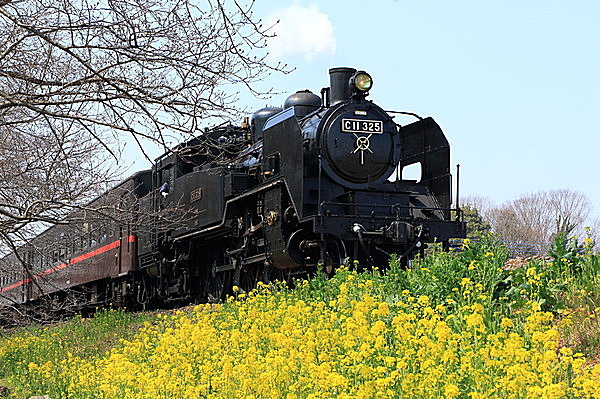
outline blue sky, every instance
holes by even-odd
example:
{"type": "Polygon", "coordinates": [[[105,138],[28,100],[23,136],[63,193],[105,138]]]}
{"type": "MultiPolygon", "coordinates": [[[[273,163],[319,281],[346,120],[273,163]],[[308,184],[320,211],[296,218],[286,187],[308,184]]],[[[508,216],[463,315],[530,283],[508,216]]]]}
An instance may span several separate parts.
{"type": "MultiPolygon", "coordinates": [[[[498,205],[522,195],[541,190],[569,189],[585,193],[593,205],[592,217],[600,218],[600,1],[514,0],[441,1],[423,0],[294,0],[290,1],[256,0],[253,14],[267,24],[280,20],[275,29],[278,37],[269,42],[270,60],[287,63],[296,69],[288,75],[274,74],[263,82],[263,89],[273,88],[281,93],[268,99],[258,99],[244,93],[240,94],[240,107],[246,106],[251,112],[267,105],[281,106],[288,95],[298,90],[309,89],[316,93],[328,85],[328,68],[346,66],[367,70],[375,78],[370,98],[385,109],[409,111],[436,119],[451,143],[453,172],[457,163],[461,164],[460,196],[483,196],[498,205]]],[[[132,169],[148,167],[135,161],[132,169]]],[[[410,119],[395,119],[403,125],[410,119]]]]}
{"type": "Polygon", "coordinates": [[[267,84],[285,93],[266,100],[248,99],[248,106],[253,109],[268,105],[281,105],[288,94],[300,89],[310,89],[315,92],[328,85],[328,68],[336,66],[349,66],[368,71],[375,79],[370,98],[386,109],[410,111],[435,118],[445,132],[452,146],[453,164],[461,163],[461,194],[486,196],[498,204],[534,191],[566,188],[586,193],[594,206],[594,215],[600,215],[599,153],[600,137],[600,1],[440,1],[374,0],[282,1],[257,0],[255,14],[266,20],[282,19],[276,28],[279,38],[269,44],[273,59],[284,61],[296,68],[291,75],[272,75],[267,84]]]}

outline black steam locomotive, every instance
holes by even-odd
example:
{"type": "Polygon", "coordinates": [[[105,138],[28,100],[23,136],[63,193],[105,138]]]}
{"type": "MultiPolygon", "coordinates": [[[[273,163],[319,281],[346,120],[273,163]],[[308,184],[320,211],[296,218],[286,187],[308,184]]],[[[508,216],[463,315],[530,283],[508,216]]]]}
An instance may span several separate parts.
{"type": "Polygon", "coordinates": [[[3,259],[4,264],[15,265],[2,275],[0,301],[19,304],[43,298],[65,299],[74,295],[87,305],[113,303],[131,306],[191,301],[219,301],[235,287],[250,291],[258,281],[284,280],[312,273],[320,267],[330,271],[343,263],[385,267],[392,253],[406,260],[433,241],[447,243],[450,238],[466,236],[459,210],[451,210],[450,146],[439,126],[429,117],[404,126],[397,125],[390,114],[366,98],[373,82],[368,73],[349,68],[330,69],[330,86],[317,95],[303,90],[288,97],[283,108],[268,107],[255,112],[249,125],[246,121],[241,126],[223,125],[208,130],[159,158],[151,170],[139,172],[90,204],[89,209],[113,209],[103,214],[80,211],[75,223],[51,227],[17,253],[3,259]],[[402,169],[420,163],[421,181],[402,179],[402,169]]]}

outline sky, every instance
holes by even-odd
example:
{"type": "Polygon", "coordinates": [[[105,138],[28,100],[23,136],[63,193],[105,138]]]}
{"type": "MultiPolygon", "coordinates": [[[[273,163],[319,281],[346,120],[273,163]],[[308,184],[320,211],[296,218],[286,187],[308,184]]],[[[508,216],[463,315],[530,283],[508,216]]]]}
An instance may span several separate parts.
{"type": "MultiPolygon", "coordinates": [[[[257,0],[252,11],[267,26],[279,20],[273,31],[277,34],[268,44],[271,62],[285,62],[295,69],[289,74],[274,73],[257,88],[265,90],[272,88],[280,93],[268,99],[258,99],[248,94],[240,94],[241,105],[255,111],[267,105],[281,106],[288,96],[298,90],[309,89],[315,93],[329,85],[328,69],[334,67],[352,67],[370,72],[375,82],[369,98],[386,110],[408,111],[434,118],[446,134],[452,149],[452,173],[460,163],[460,195],[486,197],[497,205],[540,190],[569,189],[586,194],[593,206],[592,217],[600,217],[600,1],[512,0],[433,1],[429,0],[291,0],[257,0]]],[[[413,120],[395,118],[398,123],[405,124],[413,120]]]]}
{"type": "Polygon", "coordinates": [[[585,193],[593,204],[593,215],[600,215],[600,122],[600,1],[505,1],[351,0],[291,1],[257,0],[254,9],[255,15],[267,22],[280,21],[275,30],[277,37],[269,42],[270,57],[296,67],[292,74],[274,74],[264,83],[283,93],[266,100],[244,99],[252,110],[268,105],[281,106],[288,95],[298,90],[309,89],[316,93],[328,84],[328,68],[344,66],[365,70],[373,76],[374,85],[369,98],[385,109],[408,111],[434,118],[443,129],[451,145],[453,172],[456,164],[460,164],[460,195],[486,197],[499,204],[539,190],[568,189],[585,193]]]}

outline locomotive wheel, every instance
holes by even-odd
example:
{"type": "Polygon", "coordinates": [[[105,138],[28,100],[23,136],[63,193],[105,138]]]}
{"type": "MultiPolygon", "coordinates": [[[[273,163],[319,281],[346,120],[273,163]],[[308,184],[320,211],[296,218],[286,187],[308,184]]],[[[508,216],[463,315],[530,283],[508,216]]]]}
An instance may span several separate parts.
{"type": "Polygon", "coordinates": [[[249,292],[256,288],[257,283],[261,277],[263,271],[261,266],[253,266],[246,268],[241,271],[240,280],[240,287],[244,292],[249,292]]]}
{"type": "Polygon", "coordinates": [[[226,299],[226,297],[231,291],[232,285],[231,287],[233,273],[230,271],[226,271],[222,272],[214,272],[211,280],[210,291],[208,295],[208,303],[217,303],[226,299]]]}
{"type": "Polygon", "coordinates": [[[325,259],[324,272],[331,277],[339,266],[343,264],[346,256],[346,252],[345,247],[343,242],[336,239],[328,239],[327,242],[327,258],[325,259]]]}
{"type": "Polygon", "coordinates": [[[265,279],[267,283],[273,283],[276,281],[280,281],[289,284],[290,280],[290,274],[289,270],[278,269],[273,267],[269,267],[265,272],[265,279]]]}

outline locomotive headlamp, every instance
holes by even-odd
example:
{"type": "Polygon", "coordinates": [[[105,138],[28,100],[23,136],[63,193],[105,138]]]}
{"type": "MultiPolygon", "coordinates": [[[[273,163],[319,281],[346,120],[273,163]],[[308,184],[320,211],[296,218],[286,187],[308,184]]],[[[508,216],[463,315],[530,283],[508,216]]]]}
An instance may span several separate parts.
{"type": "Polygon", "coordinates": [[[373,83],[371,76],[367,73],[363,71],[358,71],[352,76],[351,81],[351,85],[355,88],[360,92],[365,92],[369,91],[372,87],[373,83]]]}

